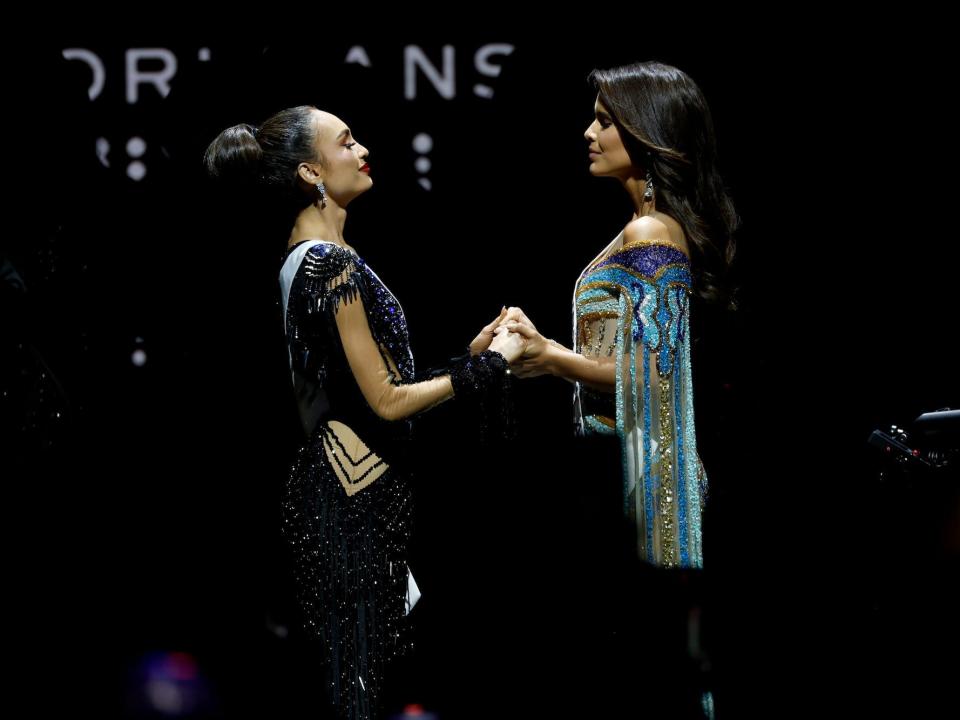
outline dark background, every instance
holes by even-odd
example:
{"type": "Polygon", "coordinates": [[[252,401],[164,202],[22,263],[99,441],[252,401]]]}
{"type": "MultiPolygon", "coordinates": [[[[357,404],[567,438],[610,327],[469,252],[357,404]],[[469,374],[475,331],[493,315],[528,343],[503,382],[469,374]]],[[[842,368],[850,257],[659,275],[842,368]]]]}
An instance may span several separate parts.
{"type": "Polygon", "coordinates": [[[698,82],[712,108],[723,174],[744,222],[738,238],[742,312],[708,327],[695,359],[698,431],[712,489],[705,521],[705,572],[673,575],[636,567],[617,556],[617,463],[611,446],[572,442],[569,383],[551,377],[516,386],[519,439],[503,449],[481,446],[451,403],[418,422],[417,519],[412,566],[423,593],[410,698],[451,717],[632,709],[659,704],[681,708],[698,682],[712,687],[719,718],[841,707],[861,713],[937,704],[956,665],[957,622],[950,600],[956,565],[943,535],[947,484],[879,476],[881,462],[865,442],[870,431],[957,403],[952,155],[944,43],[905,26],[845,28],[798,19],[762,22],[762,33],[732,22],[679,31],[620,35],[629,18],[571,20],[566,34],[503,22],[433,34],[399,30],[389,39],[347,26],[312,43],[224,41],[136,35],[105,41],[81,35],[33,46],[23,54],[7,117],[12,221],[4,241],[3,430],[14,626],[21,650],[22,693],[36,708],[89,708],[102,716],[149,717],[141,676],[152,652],[186,652],[198,668],[199,716],[294,716],[313,701],[318,672],[300,636],[279,523],[279,493],[301,436],[290,389],[276,280],[287,234],[271,234],[249,205],[229,205],[206,184],[199,161],[208,142],[230,124],[261,121],[280,108],[310,102],[343,118],[369,149],[375,187],[351,204],[345,234],[405,307],[418,367],[430,367],[457,353],[505,305],[520,305],[545,335],[570,345],[570,301],[575,277],[628,220],[632,207],[616,182],[589,176],[582,133],[593,117],[588,71],[649,58],[676,65],[698,82]],[[143,86],[138,104],[124,102],[123,53],[129,47],[167,47],[180,62],[169,96],[143,86]],[[421,74],[417,99],[403,97],[403,47],[417,43],[438,65],[443,44],[456,47],[457,96],[441,99],[421,74]],[[102,58],[108,73],[102,96],[88,100],[89,69],[61,57],[65,47],[88,47],[102,58]],[[482,78],[472,64],[475,50],[492,41],[515,45],[497,78],[482,78]],[[420,131],[433,136],[429,192],[419,186],[411,140],[420,131]],[[705,660],[689,657],[684,635],[689,607],[702,608],[705,660]],[[144,180],[126,178],[125,139],[146,139],[144,180]],[[365,46],[374,66],[344,65],[342,59],[353,44],[365,46]],[[94,151],[96,137],[109,139],[111,167],[102,166],[94,151]],[[494,88],[492,99],[472,94],[477,81],[494,88]],[[143,367],[130,362],[137,348],[147,353],[143,367]]]}

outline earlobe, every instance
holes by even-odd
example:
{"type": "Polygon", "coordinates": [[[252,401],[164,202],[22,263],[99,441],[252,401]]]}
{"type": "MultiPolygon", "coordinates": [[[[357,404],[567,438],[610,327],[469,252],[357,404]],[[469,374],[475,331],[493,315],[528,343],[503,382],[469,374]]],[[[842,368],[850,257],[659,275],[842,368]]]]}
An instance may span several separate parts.
{"type": "Polygon", "coordinates": [[[306,183],[313,185],[323,180],[322,178],[308,163],[301,163],[298,167],[298,174],[306,183]]]}

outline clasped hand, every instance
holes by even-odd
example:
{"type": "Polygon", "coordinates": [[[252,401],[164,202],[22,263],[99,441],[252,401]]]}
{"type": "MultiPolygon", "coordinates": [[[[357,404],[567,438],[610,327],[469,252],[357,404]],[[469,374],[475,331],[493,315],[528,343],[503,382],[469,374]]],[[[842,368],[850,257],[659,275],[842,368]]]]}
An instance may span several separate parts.
{"type": "Polygon", "coordinates": [[[511,373],[520,378],[534,377],[549,373],[548,362],[551,348],[556,343],[543,337],[520,307],[504,307],[498,317],[485,326],[470,345],[471,354],[477,354],[487,349],[500,352],[510,364],[511,373]]]}

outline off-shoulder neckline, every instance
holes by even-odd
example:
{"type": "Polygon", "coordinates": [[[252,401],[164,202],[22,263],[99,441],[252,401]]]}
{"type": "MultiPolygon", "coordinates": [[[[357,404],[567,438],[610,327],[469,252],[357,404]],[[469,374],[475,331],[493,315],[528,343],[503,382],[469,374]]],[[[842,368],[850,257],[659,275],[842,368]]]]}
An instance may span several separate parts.
{"type": "MultiPolygon", "coordinates": [[[[674,249],[680,253],[690,262],[689,254],[680,246],[672,240],[648,239],[643,239],[630,242],[607,253],[603,253],[588,266],[584,274],[592,270],[604,262],[608,261],[619,253],[635,248],[640,247],[658,245],[674,249]]],[[[623,231],[613,240],[619,239],[623,231]]]]}
{"type": "Polygon", "coordinates": [[[672,248],[680,252],[689,262],[690,258],[689,254],[682,246],[671,240],[651,239],[645,239],[637,240],[627,243],[617,250],[610,254],[612,256],[619,252],[637,247],[655,245],[660,245],[672,248]]]}

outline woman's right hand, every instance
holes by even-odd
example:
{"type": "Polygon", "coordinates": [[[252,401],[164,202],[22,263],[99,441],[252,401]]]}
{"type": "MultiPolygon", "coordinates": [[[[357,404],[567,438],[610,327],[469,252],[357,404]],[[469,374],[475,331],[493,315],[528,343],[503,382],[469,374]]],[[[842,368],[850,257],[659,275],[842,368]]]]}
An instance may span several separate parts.
{"type": "Polygon", "coordinates": [[[564,351],[563,346],[542,336],[529,319],[521,313],[523,319],[511,321],[504,321],[499,328],[508,329],[511,333],[522,335],[526,340],[524,352],[517,362],[511,362],[511,371],[518,378],[528,378],[554,373],[553,362],[558,351],[564,351]]]}
{"type": "Polygon", "coordinates": [[[513,363],[522,356],[526,348],[527,340],[524,336],[518,333],[509,331],[506,326],[500,326],[494,332],[494,338],[487,349],[498,352],[505,358],[508,363],[513,363]]]}
{"type": "Polygon", "coordinates": [[[503,307],[499,315],[495,318],[488,325],[484,326],[480,332],[469,345],[469,350],[471,355],[476,355],[489,348],[494,336],[494,332],[496,328],[506,322],[517,320],[523,320],[525,316],[519,307],[503,307]]]}

